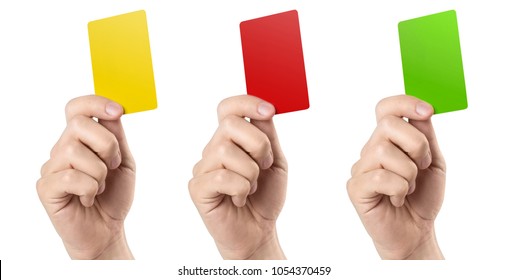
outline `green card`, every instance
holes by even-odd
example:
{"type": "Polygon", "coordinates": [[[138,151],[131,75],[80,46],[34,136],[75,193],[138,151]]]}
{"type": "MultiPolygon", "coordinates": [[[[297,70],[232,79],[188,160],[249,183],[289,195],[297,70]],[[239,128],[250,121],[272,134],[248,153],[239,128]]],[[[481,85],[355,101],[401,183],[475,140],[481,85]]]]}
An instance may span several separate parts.
{"type": "Polygon", "coordinates": [[[457,21],[456,12],[452,10],[444,12],[400,22],[398,26],[406,95],[414,96],[431,104],[436,114],[464,109],[468,106],[467,101],[463,67],[457,21]]]}

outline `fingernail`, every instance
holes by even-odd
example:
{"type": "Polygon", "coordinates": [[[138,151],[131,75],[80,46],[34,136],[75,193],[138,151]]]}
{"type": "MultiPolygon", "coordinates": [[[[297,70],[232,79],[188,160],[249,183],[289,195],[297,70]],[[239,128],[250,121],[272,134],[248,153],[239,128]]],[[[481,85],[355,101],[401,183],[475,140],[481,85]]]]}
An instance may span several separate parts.
{"type": "Polygon", "coordinates": [[[108,115],[114,116],[118,116],[122,114],[123,114],[123,109],[119,104],[112,102],[110,102],[106,104],[105,110],[108,115]]]}
{"type": "Polygon", "coordinates": [[[265,116],[270,116],[274,114],[275,113],[275,109],[273,105],[269,103],[265,102],[261,102],[260,104],[259,102],[258,108],[257,110],[260,115],[265,116]]]}
{"type": "Polygon", "coordinates": [[[433,109],[429,104],[421,102],[419,102],[416,106],[416,113],[421,116],[428,116],[432,114],[433,109]]]}
{"type": "Polygon", "coordinates": [[[265,158],[261,163],[261,167],[262,169],[266,169],[270,168],[273,163],[273,157],[271,154],[265,158]]]}
{"type": "Polygon", "coordinates": [[[424,169],[430,166],[430,165],[432,161],[432,157],[430,153],[428,153],[422,161],[421,163],[422,165],[422,169],[424,169]]]}
{"type": "Polygon", "coordinates": [[[111,162],[111,169],[116,169],[121,163],[121,156],[119,152],[118,151],[118,155],[116,157],[115,156],[111,162]]]}

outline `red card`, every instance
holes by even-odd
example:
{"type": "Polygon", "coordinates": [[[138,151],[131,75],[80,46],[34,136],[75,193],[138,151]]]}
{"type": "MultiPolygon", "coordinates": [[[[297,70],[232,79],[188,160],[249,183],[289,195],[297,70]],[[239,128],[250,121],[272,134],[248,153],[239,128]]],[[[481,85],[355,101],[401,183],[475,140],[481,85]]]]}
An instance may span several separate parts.
{"type": "Polygon", "coordinates": [[[298,15],[296,10],[286,12],[241,22],[240,27],[246,81],[247,93],[256,96],[273,104],[277,114],[300,110],[309,109],[309,102],[305,70],[298,15]]]}

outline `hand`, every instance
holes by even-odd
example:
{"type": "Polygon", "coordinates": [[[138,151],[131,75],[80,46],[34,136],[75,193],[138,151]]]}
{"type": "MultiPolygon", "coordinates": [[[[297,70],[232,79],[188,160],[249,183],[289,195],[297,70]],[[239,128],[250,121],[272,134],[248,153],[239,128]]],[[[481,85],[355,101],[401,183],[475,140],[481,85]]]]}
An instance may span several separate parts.
{"type": "Polygon", "coordinates": [[[436,240],[434,228],[434,222],[441,207],[444,197],[446,168],[444,159],[440,151],[430,118],[434,112],[432,106],[411,96],[402,95],[387,98],[379,102],[376,109],[377,127],[361,152],[361,158],[352,168],[352,176],[347,185],[349,196],[374,243],[379,254],[384,259],[443,259],[436,240]],[[408,122],[401,117],[409,118],[408,122]]]}
{"type": "Polygon", "coordinates": [[[285,257],[278,241],[276,230],[276,221],[283,207],[286,195],[287,181],[287,163],[279,143],[272,118],[276,112],[273,106],[253,96],[243,95],[223,100],[218,107],[219,128],[203,151],[203,158],[194,167],[192,179],[189,183],[189,190],[193,201],[224,259],[284,259],[285,257]],[[250,122],[244,118],[250,118],[250,122]]]}
{"type": "Polygon", "coordinates": [[[37,189],[40,199],[48,214],[56,230],[62,239],[66,249],[72,259],[129,259],[133,258],[127,243],[124,231],[124,221],[133,201],[135,180],[135,162],[129,150],[120,119],[124,111],[120,105],[100,96],[84,96],[71,100],[66,107],[67,127],[51,152],[50,159],[42,166],[41,177],[37,183],[37,189]],[[92,117],[99,118],[98,123],[92,117]]]}

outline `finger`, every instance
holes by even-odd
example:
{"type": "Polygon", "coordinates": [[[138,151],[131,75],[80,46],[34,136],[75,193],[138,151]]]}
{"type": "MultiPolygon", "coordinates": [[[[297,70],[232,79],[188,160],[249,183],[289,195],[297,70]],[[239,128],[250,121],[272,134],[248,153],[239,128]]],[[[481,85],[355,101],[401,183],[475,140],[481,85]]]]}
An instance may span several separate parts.
{"type": "Polygon", "coordinates": [[[41,175],[43,176],[65,170],[66,169],[76,169],[86,174],[95,179],[100,187],[98,188],[103,188],[107,174],[107,166],[95,153],[78,141],[74,141],[67,145],[65,147],[58,156],[44,164],[41,170],[41,175]]]}
{"type": "MultiPolygon", "coordinates": [[[[106,189],[103,196],[100,197],[100,201],[104,203],[104,208],[111,212],[116,211],[110,206],[122,204],[127,209],[129,209],[134,195],[133,190],[135,187],[135,176],[136,168],[135,161],[130,151],[121,121],[121,120],[112,121],[106,120],[99,120],[99,123],[114,135],[120,148],[119,153],[120,161],[117,169],[108,171],[113,174],[106,179],[106,189]]],[[[125,218],[126,212],[117,217],[125,218]]]]}
{"type": "Polygon", "coordinates": [[[424,133],[428,139],[432,153],[432,161],[431,165],[428,169],[419,171],[423,174],[417,180],[417,189],[409,198],[411,205],[414,209],[419,209],[420,213],[427,213],[424,218],[433,219],[441,206],[445,191],[446,171],[446,164],[443,156],[439,148],[433,127],[431,121],[411,121],[411,124],[424,133]]]}
{"type": "Polygon", "coordinates": [[[209,152],[205,157],[194,166],[193,173],[195,177],[202,174],[211,172],[218,169],[228,169],[242,176],[249,181],[252,187],[256,182],[260,172],[260,169],[256,162],[242,149],[237,146],[234,143],[228,142],[221,142],[218,146],[210,147],[209,152]]]}
{"type": "Polygon", "coordinates": [[[208,204],[207,206],[199,211],[209,212],[207,211],[216,207],[215,203],[217,204],[221,203],[221,200],[217,201],[216,199],[224,195],[230,196],[235,206],[242,207],[246,204],[246,200],[247,196],[250,192],[250,182],[240,175],[232,171],[225,169],[220,169],[193,178],[189,183],[189,191],[193,200],[196,205],[208,204]]]}
{"type": "Polygon", "coordinates": [[[432,159],[431,161],[432,165],[446,172],[446,166],[444,158],[442,153],[439,147],[437,139],[431,120],[421,121],[410,120],[410,124],[413,125],[417,129],[424,134],[428,142],[431,153],[432,159]]]}
{"type": "Polygon", "coordinates": [[[418,169],[415,163],[402,151],[396,146],[388,141],[383,141],[370,149],[352,168],[352,176],[356,176],[365,173],[378,169],[386,169],[404,178],[408,182],[409,188],[409,194],[411,194],[415,188],[416,178],[418,173],[418,169]]]}
{"type": "Polygon", "coordinates": [[[420,169],[426,169],[431,163],[431,152],[428,141],[425,135],[416,128],[402,119],[394,116],[386,116],[380,121],[371,138],[360,153],[362,157],[377,145],[387,140],[399,147],[415,162],[420,169]]]}
{"type": "Polygon", "coordinates": [[[263,132],[268,138],[271,145],[271,153],[268,158],[265,159],[263,166],[264,169],[272,165],[276,167],[282,168],[283,170],[287,171],[288,167],[284,154],[282,150],[276,130],[274,123],[272,119],[263,121],[259,120],[251,120],[251,123],[263,132]]]}
{"type": "Polygon", "coordinates": [[[119,146],[120,161],[122,165],[130,169],[135,171],[135,162],[130,150],[121,120],[99,120],[99,123],[105,127],[109,131],[114,135],[117,142],[119,146]]]}
{"type": "Polygon", "coordinates": [[[272,157],[271,144],[267,135],[249,122],[238,116],[228,115],[220,123],[220,125],[210,143],[203,152],[203,157],[205,157],[209,154],[214,154],[217,146],[218,147],[227,142],[233,142],[243,149],[257,163],[261,169],[269,168],[272,162],[272,157]]]}
{"type": "Polygon", "coordinates": [[[402,177],[390,171],[383,169],[377,169],[351,178],[347,184],[347,189],[350,197],[356,207],[361,207],[361,204],[373,203],[374,204],[378,203],[378,195],[384,195],[389,196],[392,205],[396,207],[402,207],[409,189],[408,182],[402,177]]]}
{"type": "Polygon", "coordinates": [[[433,113],[433,107],[429,104],[423,101],[412,96],[406,95],[397,95],[399,96],[394,96],[383,99],[377,104],[376,109],[376,117],[378,122],[387,116],[406,117],[410,119],[419,120],[426,120],[430,118],[433,113]]]}
{"type": "Polygon", "coordinates": [[[67,169],[41,178],[37,183],[37,190],[40,198],[44,205],[49,206],[54,203],[58,203],[58,201],[64,199],[70,195],[74,195],[79,196],[80,201],[83,206],[88,207],[93,207],[95,195],[98,193],[99,187],[95,179],[84,173],[74,169],[67,169]]]}
{"type": "Polygon", "coordinates": [[[269,119],[273,117],[275,113],[275,109],[273,105],[254,96],[248,95],[239,95],[241,96],[236,96],[225,99],[218,104],[217,113],[219,122],[223,120],[226,117],[230,115],[242,117],[247,117],[251,119],[261,120],[265,120],[269,119]]]}
{"type": "Polygon", "coordinates": [[[75,98],[68,102],[65,109],[67,122],[74,118],[76,116],[80,115],[88,117],[95,117],[99,119],[110,120],[115,120],[121,117],[123,113],[123,109],[121,105],[104,97],[96,95],[88,95],[75,98]]]}
{"type": "Polygon", "coordinates": [[[78,115],[69,121],[69,123],[60,140],[52,151],[51,156],[52,158],[59,157],[60,150],[64,149],[70,143],[74,141],[79,141],[88,147],[99,156],[110,169],[114,169],[118,167],[121,161],[119,144],[115,135],[106,128],[92,119],[84,116],[78,115]]]}

